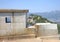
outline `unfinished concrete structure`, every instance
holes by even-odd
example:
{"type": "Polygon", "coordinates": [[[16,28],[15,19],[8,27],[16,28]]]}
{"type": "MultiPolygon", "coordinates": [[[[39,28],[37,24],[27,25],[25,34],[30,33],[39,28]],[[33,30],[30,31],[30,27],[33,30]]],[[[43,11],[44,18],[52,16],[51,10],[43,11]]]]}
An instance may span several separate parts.
{"type": "Polygon", "coordinates": [[[37,29],[37,33],[38,35],[36,36],[47,36],[58,35],[58,31],[57,24],[47,23],[36,23],[35,25],[37,29]]]}
{"type": "Polygon", "coordinates": [[[24,33],[24,29],[26,28],[26,21],[27,19],[26,18],[28,10],[18,10],[12,9],[14,10],[8,9],[10,10],[6,9],[0,9],[0,36],[11,35],[19,34],[24,33]]]}

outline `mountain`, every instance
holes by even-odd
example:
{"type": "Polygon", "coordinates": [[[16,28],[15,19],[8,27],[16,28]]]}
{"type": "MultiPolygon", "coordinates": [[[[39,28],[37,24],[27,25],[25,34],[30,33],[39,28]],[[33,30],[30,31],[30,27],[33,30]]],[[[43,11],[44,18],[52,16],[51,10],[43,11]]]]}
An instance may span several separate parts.
{"type": "Polygon", "coordinates": [[[51,21],[60,23],[60,11],[53,11],[49,12],[44,12],[32,13],[33,14],[39,15],[45,18],[46,18],[51,21]]]}

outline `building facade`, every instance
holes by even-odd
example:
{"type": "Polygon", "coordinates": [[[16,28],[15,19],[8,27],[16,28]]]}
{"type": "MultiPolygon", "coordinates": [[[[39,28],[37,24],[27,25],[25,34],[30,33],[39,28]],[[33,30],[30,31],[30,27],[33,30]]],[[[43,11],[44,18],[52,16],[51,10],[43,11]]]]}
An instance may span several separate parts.
{"type": "Polygon", "coordinates": [[[0,36],[9,35],[16,34],[20,34],[24,32],[24,28],[26,28],[26,21],[27,19],[26,18],[28,10],[12,10],[4,9],[0,9],[0,36]],[[3,33],[2,34],[2,32],[3,32],[3,33]]]}

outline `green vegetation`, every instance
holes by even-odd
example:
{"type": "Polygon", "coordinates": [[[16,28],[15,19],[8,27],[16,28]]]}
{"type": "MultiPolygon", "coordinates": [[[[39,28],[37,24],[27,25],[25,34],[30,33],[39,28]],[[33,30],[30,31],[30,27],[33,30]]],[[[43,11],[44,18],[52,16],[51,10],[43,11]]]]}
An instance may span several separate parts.
{"type": "Polygon", "coordinates": [[[34,23],[47,23],[45,22],[54,23],[50,21],[46,18],[41,17],[43,16],[31,14],[30,16],[34,19],[32,20],[36,22],[34,23]]]}
{"type": "Polygon", "coordinates": [[[50,21],[46,18],[41,17],[43,16],[32,14],[30,14],[28,18],[27,24],[28,23],[27,25],[34,25],[36,23],[54,23],[50,21]]]}

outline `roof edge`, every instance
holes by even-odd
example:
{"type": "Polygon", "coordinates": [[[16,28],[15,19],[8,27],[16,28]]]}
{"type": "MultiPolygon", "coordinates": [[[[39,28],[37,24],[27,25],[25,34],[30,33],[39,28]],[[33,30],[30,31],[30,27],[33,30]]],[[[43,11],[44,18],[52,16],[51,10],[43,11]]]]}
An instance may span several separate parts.
{"type": "Polygon", "coordinates": [[[0,9],[0,13],[9,13],[13,12],[22,13],[26,13],[30,11],[26,9],[25,10],[15,9],[14,9],[0,9]]]}

